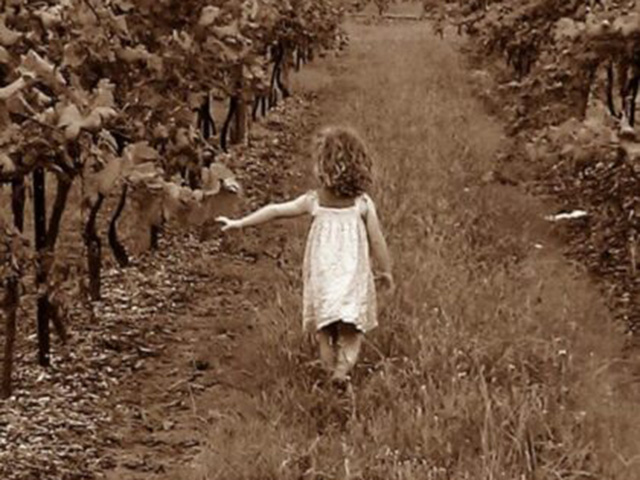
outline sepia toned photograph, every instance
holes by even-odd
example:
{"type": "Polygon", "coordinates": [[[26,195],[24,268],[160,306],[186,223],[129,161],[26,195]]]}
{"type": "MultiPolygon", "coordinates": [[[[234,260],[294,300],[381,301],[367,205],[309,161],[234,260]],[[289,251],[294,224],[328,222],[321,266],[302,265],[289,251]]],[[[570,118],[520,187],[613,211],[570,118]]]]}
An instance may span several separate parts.
{"type": "Polygon", "coordinates": [[[0,5],[0,480],[640,480],[640,132],[635,122],[640,78],[640,0],[1,0],[0,5]]]}

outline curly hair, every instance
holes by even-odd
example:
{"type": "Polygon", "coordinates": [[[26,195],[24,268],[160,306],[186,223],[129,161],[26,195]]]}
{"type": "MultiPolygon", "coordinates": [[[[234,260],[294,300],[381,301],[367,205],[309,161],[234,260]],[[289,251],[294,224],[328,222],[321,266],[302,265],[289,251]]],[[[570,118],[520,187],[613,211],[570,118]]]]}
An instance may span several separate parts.
{"type": "Polygon", "coordinates": [[[319,178],[325,188],[338,197],[354,198],[366,192],[372,183],[372,161],[371,156],[364,142],[357,133],[349,128],[341,127],[328,127],[321,130],[315,137],[313,147],[314,159],[317,165],[319,178]]]}

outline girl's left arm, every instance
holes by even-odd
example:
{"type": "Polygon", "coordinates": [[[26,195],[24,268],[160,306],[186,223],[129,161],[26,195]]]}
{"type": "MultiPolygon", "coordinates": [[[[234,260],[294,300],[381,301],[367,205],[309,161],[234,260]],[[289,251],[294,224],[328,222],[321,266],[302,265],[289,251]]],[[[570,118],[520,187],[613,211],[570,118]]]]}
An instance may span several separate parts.
{"type": "Polygon", "coordinates": [[[276,203],[267,205],[248,215],[239,219],[232,219],[222,216],[215,219],[223,225],[222,230],[224,231],[254,226],[279,218],[294,217],[309,213],[311,212],[311,200],[309,194],[305,194],[292,201],[281,203],[276,203]]]}
{"type": "Polygon", "coordinates": [[[387,244],[380,223],[374,203],[370,198],[367,198],[367,210],[365,218],[365,223],[367,228],[367,232],[372,252],[379,265],[381,271],[381,275],[391,285],[393,284],[392,267],[392,263],[387,244]]]}

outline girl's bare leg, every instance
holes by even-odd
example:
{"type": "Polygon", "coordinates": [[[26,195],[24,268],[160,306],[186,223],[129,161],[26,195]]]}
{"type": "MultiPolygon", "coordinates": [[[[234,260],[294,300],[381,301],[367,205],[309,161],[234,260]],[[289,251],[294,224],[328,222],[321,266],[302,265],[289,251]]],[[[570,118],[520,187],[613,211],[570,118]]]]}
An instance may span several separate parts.
{"type": "Polygon", "coordinates": [[[336,366],[334,371],[333,378],[337,380],[347,380],[350,372],[354,367],[357,361],[362,342],[363,334],[353,325],[341,322],[338,325],[336,366]]]}
{"type": "Polygon", "coordinates": [[[320,357],[322,363],[325,369],[330,372],[333,372],[336,367],[336,362],[337,358],[336,351],[336,333],[335,325],[330,325],[316,332],[316,337],[319,343],[320,357]]]}

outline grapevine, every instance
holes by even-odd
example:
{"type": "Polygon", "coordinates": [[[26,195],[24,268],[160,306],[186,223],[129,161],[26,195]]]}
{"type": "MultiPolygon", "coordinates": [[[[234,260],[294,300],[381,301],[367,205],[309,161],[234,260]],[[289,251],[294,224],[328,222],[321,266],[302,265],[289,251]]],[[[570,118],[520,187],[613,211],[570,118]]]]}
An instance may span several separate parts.
{"type": "Polygon", "coordinates": [[[513,135],[524,148],[527,156],[539,168],[541,184],[570,208],[580,207],[591,211],[590,220],[576,225],[573,229],[575,235],[574,250],[594,271],[611,283],[615,304],[629,329],[635,331],[640,323],[636,298],[640,289],[635,279],[637,270],[637,244],[639,230],[637,192],[640,185],[636,163],[639,157],[635,131],[637,94],[640,82],[640,5],[636,2],[614,2],[534,0],[520,2],[506,1],[458,2],[456,21],[462,30],[479,40],[480,54],[486,58],[501,58],[511,78],[506,76],[501,88],[513,135]]]}
{"type": "Polygon", "coordinates": [[[33,193],[34,216],[33,261],[36,273],[39,363],[49,365],[49,325],[51,321],[62,339],[66,338],[63,320],[64,305],[60,303],[56,248],[72,185],[81,182],[86,215],[83,234],[91,299],[99,299],[102,244],[95,222],[108,197],[119,197],[109,223],[108,242],[120,266],[129,265],[129,255],[118,235],[118,221],[125,207],[135,212],[144,237],[171,220],[185,226],[200,225],[209,220],[212,207],[225,194],[238,195],[240,188],[231,171],[215,159],[221,152],[246,140],[251,123],[290,92],[288,70],[311,59],[314,49],[331,48],[340,36],[341,11],[328,0],[207,0],[75,0],[36,2],[10,0],[2,3],[0,18],[0,124],[0,185],[11,186],[13,221],[3,220],[2,278],[10,279],[5,283],[7,318],[14,317],[17,301],[12,279],[20,277],[20,269],[13,268],[17,256],[13,230],[20,231],[24,222],[25,184],[33,193]],[[47,178],[57,181],[51,212],[47,212],[47,178]],[[226,119],[214,118],[214,105],[221,104],[227,109],[226,119]]]}

